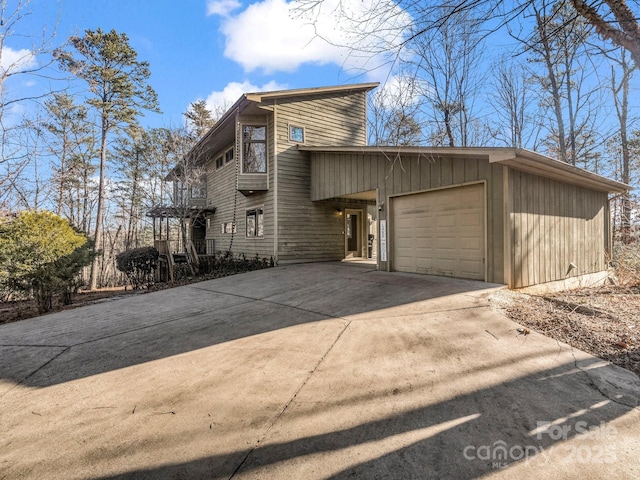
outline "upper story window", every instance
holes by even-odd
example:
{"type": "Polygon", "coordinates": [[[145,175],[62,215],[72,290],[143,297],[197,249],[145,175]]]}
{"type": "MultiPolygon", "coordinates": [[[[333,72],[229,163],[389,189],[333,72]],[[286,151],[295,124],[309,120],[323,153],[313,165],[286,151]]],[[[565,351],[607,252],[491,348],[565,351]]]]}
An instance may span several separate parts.
{"type": "Polygon", "coordinates": [[[233,147],[231,148],[225,152],[225,163],[229,163],[229,162],[233,161],[234,157],[234,149],[233,147]]]}
{"type": "Polygon", "coordinates": [[[243,125],[242,130],[242,169],[243,173],[266,173],[267,169],[267,156],[266,133],[266,126],[250,125],[243,125]]]}
{"type": "Polygon", "coordinates": [[[224,157],[222,156],[220,156],[216,158],[216,169],[217,169],[221,168],[224,164],[224,157]]]}
{"type": "Polygon", "coordinates": [[[206,183],[206,179],[201,178],[191,186],[191,199],[205,199],[207,191],[206,183]]]}
{"type": "Polygon", "coordinates": [[[305,134],[304,127],[297,126],[293,125],[289,125],[289,137],[290,141],[301,144],[303,144],[305,140],[305,134]]]}

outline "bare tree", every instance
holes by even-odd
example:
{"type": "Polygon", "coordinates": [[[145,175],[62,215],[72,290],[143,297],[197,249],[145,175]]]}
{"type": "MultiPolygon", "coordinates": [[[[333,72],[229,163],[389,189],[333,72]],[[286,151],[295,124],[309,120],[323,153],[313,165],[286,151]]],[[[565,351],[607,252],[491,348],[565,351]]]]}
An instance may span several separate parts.
{"type": "Polygon", "coordinates": [[[531,5],[531,16],[534,23],[534,32],[529,38],[521,39],[529,56],[532,78],[536,80],[541,90],[541,107],[552,111],[549,133],[547,137],[549,152],[556,155],[560,160],[575,165],[578,161],[586,165],[597,156],[595,150],[600,146],[594,123],[596,111],[597,98],[600,88],[597,83],[589,82],[589,76],[597,69],[593,64],[587,41],[592,31],[587,22],[577,16],[571,6],[561,1],[549,2],[542,0],[531,5]],[[540,69],[536,69],[535,65],[541,65],[540,69]]]}
{"type": "MultiPolygon", "coordinates": [[[[431,138],[434,145],[459,146],[468,146],[472,144],[474,123],[473,118],[474,100],[478,93],[479,86],[483,84],[483,72],[479,69],[483,54],[479,23],[469,12],[457,12],[455,2],[445,2],[433,14],[446,19],[423,36],[416,36],[413,41],[405,44],[410,59],[415,66],[415,77],[421,81],[417,84],[423,86],[422,97],[430,107],[432,131],[431,138]]],[[[423,29],[422,23],[418,23],[415,27],[418,31],[423,29]]]]}
{"type": "Polygon", "coordinates": [[[498,119],[498,126],[493,136],[509,147],[524,148],[528,143],[530,136],[535,136],[536,132],[532,131],[533,119],[530,110],[533,100],[528,74],[525,67],[518,63],[510,63],[509,59],[503,57],[495,65],[491,96],[496,118],[498,119]]]}
{"type": "Polygon", "coordinates": [[[20,177],[28,162],[33,159],[21,143],[29,133],[22,130],[30,125],[16,115],[13,109],[16,105],[31,101],[36,101],[49,93],[34,93],[18,88],[17,79],[27,76],[43,76],[53,61],[49,55],[53,48],[53,40],[55,36],[55,24],[50,32],[45,28],[38,34],[28,29],[28,18],[32,12],[32,0],[0,0],[0,178],[0,206],[25,202],[21,200],[15,201],[9,198],[13,195],[21,196],[15,189],[20,181],[20,177]],[[27,41],[29,46],[24,46],[27,41]]]}
{"type": "MultiPolygon", "coordinates": [[[[616,175],[623,183],[631,184],[633,167],[638,165],[633,163],[632,148],[634,141],[633,136],[629,130],[632,120],[629,115],[630,85],[631,79],[637,68],[636,64],[631,64],[628,52],[622,49],[612,52],[602,51],[613,62],[611,69],[610,87],[618,123],[617,143],[620,155],[620,167],[616,175]]],[[[621,198],[621,210],[620,214],[622,241],[626,243],[630,241],[631,213],[631,204],[630,193],[626,192],[621,198]]]]}
{"type": "Polygon", "coordinates": [[[416,80],[410,76],[399,75],[394,80],[372,94],[368,98],[369,143],[373,145],[409,145],[419,142],[422,136],[422,130],[419,121],[419,90],[416,86],[416,80]]]}

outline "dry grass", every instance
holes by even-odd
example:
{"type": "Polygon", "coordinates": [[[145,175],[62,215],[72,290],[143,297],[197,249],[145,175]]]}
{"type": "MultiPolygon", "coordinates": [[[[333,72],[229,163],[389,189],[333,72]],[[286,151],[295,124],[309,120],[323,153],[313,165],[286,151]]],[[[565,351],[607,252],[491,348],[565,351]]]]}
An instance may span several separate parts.
{"type": "Polygon", "coordinates": [[[518,323],[530,329],[565,343],[631,371],[640,376],[640,287],[635,286],[629,287],[611,286],[604,288],[584,289],[560,293],[544,297],[532,296],[506,291],[498,294],[494,302],[505,314],[518,323]]]}

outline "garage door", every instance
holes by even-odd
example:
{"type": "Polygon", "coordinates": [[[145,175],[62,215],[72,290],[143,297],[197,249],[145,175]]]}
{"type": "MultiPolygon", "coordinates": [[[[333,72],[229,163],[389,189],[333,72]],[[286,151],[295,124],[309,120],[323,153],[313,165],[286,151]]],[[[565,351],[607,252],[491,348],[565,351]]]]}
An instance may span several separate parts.
{"type": "Polygon", "coordinates": [[[392,269],[398,271],[441,275],[480,280],[485,280],[484,251],[485,225],[484,204],[484,184],[476,184],[392,198],[392,269]]]}

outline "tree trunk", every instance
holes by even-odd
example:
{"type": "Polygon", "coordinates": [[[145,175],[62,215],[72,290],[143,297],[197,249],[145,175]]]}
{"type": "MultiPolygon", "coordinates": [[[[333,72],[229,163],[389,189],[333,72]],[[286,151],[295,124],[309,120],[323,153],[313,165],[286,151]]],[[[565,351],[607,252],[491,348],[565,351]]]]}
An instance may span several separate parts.
{"type": "MultiPolygon", "coordinates": [[[[94,239],[95,241],[95,251],[100,252],[102,245],[102,230],[104,203],[104,190],[107,148],[108,120],[103,113],[101,123],[101,143],[100,158],[99,175],[98,198],[96,217],[96,223],[94,239]]],[[[94,292],[97,288],[99,255],[94,258],[91,268],[90,279],[90,290],[94,292]]]]}
{"type": "Polygon", "coordinates": [[[540,37],[540,42],[543,48],[543,55],[548,74],[548,79],[550,83],[550,88],[553,101],[554,111],[557,123],[558,133],[558,141],[559,157],[563,162],[568,163],[567,151],[566,147],[564,122],[562,113],[561,94],[560,89],[555,74],[553,61],[551,57],[551,48],[546,30],[546,20],[536,10],[536,19],[537,27],[540,37]]]}

